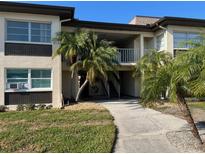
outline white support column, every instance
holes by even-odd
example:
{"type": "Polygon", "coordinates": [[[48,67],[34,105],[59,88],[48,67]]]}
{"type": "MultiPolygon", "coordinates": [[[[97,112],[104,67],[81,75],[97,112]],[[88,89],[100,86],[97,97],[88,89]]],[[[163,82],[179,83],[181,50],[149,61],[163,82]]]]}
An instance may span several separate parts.
{"type": "Polygon", "coordinates": [[[169,52],[173,57],[174,55],[174,47],[173,43],[174,45],[173,34],[173,30],[168,26],[166,31],[165,34],[165,48],[166,52],[169,52]]]}
{"type": "Polygon", "coordinates": [[[153,39],[154,43],[154,49],[157,49],[157,39],[155,35],[153,39]]]}
{"type": "MultiPolygon", "coordinates": [[[[53,77],[52,75],[53,81],[53,85],[52,100],[52,104],[54,108],[61,108],[63,106],[63,102],[62,87],[62,65],[61,56],[56,56],[52,61],[52,65],[53,77]]],[[[57,34],[55,33],[61,31],[61,26],[59,20],[61,19],[57,19],[53,22],[52,23],[52,37],[53,37],[57,34]]],[[[59,46],[58,44],[53,44],[53,52],[55,52],[59,46]]]]}
{"type": "Polygon", "coordinates": [[[143,34],[140,34],[140,57],[143,57],[144,53],[144,38],[143,34]]]}
{"type": "Polygon", "coordinates": [[[135,54],[137,61],[140,57],[140,36],[136,37],[134,40],[134,44],[135,54]]]}
{"type": "Polygon", "coordinates": [[[63,106],[62,102],[63,104],[62,98],[63,100],[62,95],[62,71],[61,60],[61,56],[59,56],[53,59],[53,68],[52,66],[53,70],[53,93],[52,104],[54,108],[61,108],[63,106]]]}

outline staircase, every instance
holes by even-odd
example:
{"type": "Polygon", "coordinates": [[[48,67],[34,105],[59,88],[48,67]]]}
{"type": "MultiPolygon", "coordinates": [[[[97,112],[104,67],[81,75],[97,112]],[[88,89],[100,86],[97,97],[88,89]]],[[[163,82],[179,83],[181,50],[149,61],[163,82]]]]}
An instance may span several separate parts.
{"type": "Polygon", "coordinates": [[[110,93],[110,98],[118,98],[119,96],[117,91],[112,82],[113,81],[108,81],[109,85],[110,93]]]}

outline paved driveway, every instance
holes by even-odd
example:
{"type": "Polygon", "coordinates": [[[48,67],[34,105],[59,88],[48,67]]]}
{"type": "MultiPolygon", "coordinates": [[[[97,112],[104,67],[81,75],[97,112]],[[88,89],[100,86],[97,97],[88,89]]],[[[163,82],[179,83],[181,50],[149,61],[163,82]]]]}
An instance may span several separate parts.
{"type": "Polygon", "coordinates": [[[183,120],[170,115],[166,115],[156,111],[149,109],[142,108],[135,100],[121,100],[119,101],[101,102],[111,113],[115,119],[115,123],[117,126],[119,131],[117,140],[115,148],[115,152],[134,152],[132,153],[139,152],[180,152],[175,146],[171,145],[166,136],[166,132],[172,131],[179,130],[186,126],[186,122],[183,120]]]}

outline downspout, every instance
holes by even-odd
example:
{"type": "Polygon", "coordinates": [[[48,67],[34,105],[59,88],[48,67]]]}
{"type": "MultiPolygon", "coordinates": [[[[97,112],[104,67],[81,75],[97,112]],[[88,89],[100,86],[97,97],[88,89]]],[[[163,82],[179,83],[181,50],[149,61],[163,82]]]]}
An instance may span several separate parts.
{"type": "Polygon", "coordinates": [[[159,23],[156,23],[156,27],[157,26],[161,29],[166,30],[168,29],[160,25],[157,24],[159,23]]]}
{"type": "Polygon", "coordinates": [[[67,22],[67,21],[71,21],[73,19],[70,18],[68,19],[60,20],[60,23],[67,22]]]}

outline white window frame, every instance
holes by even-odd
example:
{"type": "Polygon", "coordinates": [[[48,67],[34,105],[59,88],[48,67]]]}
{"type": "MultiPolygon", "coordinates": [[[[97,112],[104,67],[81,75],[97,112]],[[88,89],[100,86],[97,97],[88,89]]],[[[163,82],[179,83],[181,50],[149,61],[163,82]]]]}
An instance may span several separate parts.
{"type": "MultiPolygon", "coordinates": [[[[24,22],[28,23],[28,41],[18,41],[21,42],[29,42],[29,23],[27,21],[23,21],[9,20],[5,20],[5,41],[7,41],[7,35],[8,37],[7,33],[8,35],[7,29],[8,29],[7,25],[8,21],[19,22],[24,22]]],[[[8,40],[8,42],[14,42],[9,40],[8,40]]],[[[15,28],[19,28],[21,27],[17,27],[15,28]]],[[[16,42],[18,42],[17,40],[16,42]]]]}
{"type": "Polygon", "coordinates": [[[8,43],[18,43],[33,44],[41,44],[48,45],[52,45],[52,22],[35,21],[22,20],[10,19],[5,19],[5,42],[8,43]],[[27,22],[29,26],[28,29],[29,31],[28,36],[28,38],[29,36],[28,41],[13,41],[7,40],[7,23],[8,21],[23,22],[27,22]],[[51,41],[49,42],[35,42],[31,41],[31,23],[35,23],[50,24],[51,26],[51,41]]]}
{"type": "MultiPolygon", "coordinates": [[[[34,42],[36,41],[31,41],[32,37],[31,30],[32,32],[32,25],[31,27],[32,23],[43,24],[50,24],[50,28],[51,26],[51,24],[49,23],[35,22],[29,22],[29,40],[30,42],[34,42]]],[[[52,41],[52,36],[49,37],[51,37],[50,40],[51,38],[50,42],[37,42],[40,43],[51,43],[52,41]]],[[[38,29],[33,29],[36,30],[38,29]]],[[[46,30],[48,30],[47,28],[46,30]]],[[[51,32],[51,28],[50,31],[51,32]]],[[[53,33],[51,33],[51,34],[52,34],[53,33]]]]}
{"type": "Polygon", "coordinates": [[[30,84],[30,89],[33,90],[46,89],[51,89],[52,87],[52,69],[40,69],[34,68],[36,69],[30,69],[29,74],[30,74],[29,78],[30,76],[29,80],[30,78],[30,83],[29,86],[30,84]],[[50,87],[51,88],[32,88],[32,79],[50,79],[50,83],[51,81],[50,85],[51,84],[50,87]],[[49,78],[32,78],[31,75],[31,70],[51,70],[51,77],[49,78]]]}
{"type": "MultiPolygon", "coordinates": [[[[27,78],[7,78],[7,71],[8,69],[6,69],[5,79],[6,79],[5,87],[7,89],[7,82],[8,82],[8,80],[16,79],[16,80],[27,80],[27,83],[28,83],[28,89],[21,89],[21,90],[28,90],[29,89],[29,70],[27,75],[27,78]]],[[[14,82],[14,84],[18,82],[14,82]]],[[[28,70],[28,69],[25,69],[25,70],[28,70]]],[[[20,67],[19,69],[21,69],[20,67]]],[[[10,68],[9,68],[10,69],[10,68]]],[[[23,68],[22,68],[23,69],[23,68]]]]}
{"type": "Polygon", "coordinates": [[[5,92],[29,92],[44,91],[52,91],[53,89],[53,70],[50,68],[5,68],[5,92]],[[28,89],[7,89],[7,70],[9,69],[27,69],[28,71],[28,89]],[[51,70],[51,78],[37,78],[40,79],[50,79],[50,87],[48,88],[32,88],[32,81],[31,74],[31,70],[51,70]]]}

